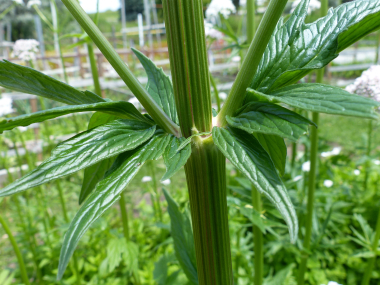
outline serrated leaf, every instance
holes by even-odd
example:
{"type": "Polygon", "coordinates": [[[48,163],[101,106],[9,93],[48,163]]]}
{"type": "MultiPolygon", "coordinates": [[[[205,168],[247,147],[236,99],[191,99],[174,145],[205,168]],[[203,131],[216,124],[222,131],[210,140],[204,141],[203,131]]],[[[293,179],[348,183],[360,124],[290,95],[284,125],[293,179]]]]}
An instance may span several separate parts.
{"type": "Polygon", "coordinates": [[[104,179],[100,181],[95,190],[81,207],[72,221],[66,234],[65,234],[59,262],[58,275],[58,279],[61,279],[69,261],[80,239],[93,222],[97,219],[119,199],[120,194],[145,163],[149,160],[155,160],[159,158],[166,148],[170,140],[170,136],[159,130],[148,142],[134,150],[128,151],[118,156],[116,160],[104,179]]]}
{"type": "Polygon", "coordinates": [[[170,79],[164,72],[162,68],[158,68],[151,60],[138,50],[131,48],[140,61],[144,68],[147,74],[148,78],[148,82],[146,88],[148,92],[170,118],[174,122],[178,124],[178,119],[174,96],[174,93],[172,83],[170,79]]]}
{"type": "Polygon", "coordinates": [[[283,183],[278,175],[274,165],[269,156],[265,150],[254,136],[246,133],[241,130],[230,128],[226,129],[215,127],[213,129],[213,138],[214,142],[220,150],[232,164],[242,172],[253,183],[257,190],[264,194],[276,207],[282,215],[288,226],[291,241],[295,242],[298,230],[298,223],[296,214],[294,208],[287,191],[283,183]]]}
{"type": "Polygon", "coordinates": [[[198,278],[196,262],[195,251],[195,247],[194,240],[191,223],[190,219],[187,213],[181,213],[178,205],[173,199],[167,191],[163,189],[164,194],[168,204],[168,212],[170,216],[171,224],[171,233],[173,238],[175,251],[176,256],[179,262],[187,277],[191,284],[198,284],[198,278]]]}
{"type": "Polygon", "coordinates": [[[74,113],[93,111],[97,111],[106,113],[112,115],[118,116],[119,118],[137,120],[143,121],[147,123],[152,123],[135,108],[133,104],[122,101],[117,102],[105,102],[92,104],[88,104],[69,106],[60,107],[44,111],[23,115],[17,117],[11,118],[7,118],[0,122],[0,133],[6,130],[10,130],[16,127],[21,126],[27,126],[31,124],[41,122],[69,114],[74,113]]]}
{"type": "Polygon", "coordinates": [[[315,125],[314,123],[298,114],[280,106],[275,104],[263,102],[250,102],[242,108],[237,116],[231,117],[227,116],[226,118],[229,125],[235,128],[241,129],[251,134],[255,133],[259,133],[276,135],[287,138],[294,141],[298,139],[302,135],[307,133],[308,129],[308,125],[312,124],[315,125]]]}
{"type": "Polygon", "coordinates": [[[105,159],[116,156],[121,153],[135,148],[142,144],[152,137],[155,131],[155,126],[151,126],[140,121],[126,120],[118,120],[84,132],[60,144],[53,150],[50,158],[45,161],[34,170],[22,178],[0,190],[0,197],[14,194],[56,179],[70,174],[95,164],[105,159]]]}
{"type": "Polygon", "coordinates": [[[356,41],[375,30],[380,28],[380,0],[366,0],[354,1],[341,5],[334,9],[330,9],[327,16],[319,19],[315,23],[304,24],[304,19],[306,15],[309,3],[309,0],[302,1],[295,11],[289,19],[272,37],[265,52],[253,81],[250,87],[264,93],[277,89],[296,82],[312,70],[324,67],[330,62],[338,56],[338,53],[356,41]]]}
{"type": "Polygon", "coordinates": [[[340,88],[322,84],[296,84],[279,89],[274,91],[269,94],[265,94],[252,89],[248,89],[248,92],[254,96],[262,98],[274,103],[279,102],[284,103],[290,106],[315,112],[325,113],[339,115],[352,116],[377,119],[379,117],[373,108],[380,105],[377,101],[350,93],[340,88]]]}
{"type": "Polygon", "coordinates": [[[45,98],[72,105],[90,104],[94,103],[105,102],[105,100],[96,94],[89,91],[82,92],[64,83],[42,73],[31,68],[18,65],[5,60],[0,62],[0,86],[9,89],[25,93],[37,95],[45,98]]]}
{"type": "Polygon", "coordinates": [[[170,178],[185,165],[187,161],[191,154],[191,145],[189,144],[179,151],[177,150],[181,144],[185,139],[183,138],[179,138],[172,136],[171,141],[164,153],[163,157],[166,168],[166,172],[160,181],[166,180],[170,178]]]}
{"type": "MultiPolygon", "coordinates": [[[[83,181],[81,191],[79,197],[79,204],[82,204],[83,202],[88,196],[95,188],[97,184],[104,176],[107,171],[112,165],[116,157],[111,157],[113,158],[106,159],[89,167],[85,169],[83,181]]],[[[116,116],[111,115],[98,112],[93,114],[88,125],[88,129],[92,129],[101,125],[106,124],[118,119],[116,116]]]]}
{"type": "Polygon", "coordinates": [[[284,139],[278,136],[274,135],[270,135],[266,134],[256,133],[255,136],[258,140],[261,145],[266,151],[269,155],[276,168],[279,170],[281,176],[283,176],[285,172],[286,159],[287,155],[287,148],[284,139]]]}

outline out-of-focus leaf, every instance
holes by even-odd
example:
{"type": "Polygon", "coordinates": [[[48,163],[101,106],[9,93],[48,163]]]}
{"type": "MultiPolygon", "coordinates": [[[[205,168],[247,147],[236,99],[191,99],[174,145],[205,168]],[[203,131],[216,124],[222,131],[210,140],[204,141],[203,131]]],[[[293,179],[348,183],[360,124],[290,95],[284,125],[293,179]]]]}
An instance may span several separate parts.
{"type": "Polygon", "coordinates": [[[189,144],[185,147],[179,151],[177,151],[180,145],[185,139],[183,138],[177,138],[173,136],[172,137],[171,141],[164,153],[163,156],[166,167],[166,172],[162,178],[161,181],[167,180],[168,179],[172,177],[181,167],[185,165],[187,161],[191,154],[191,145],[189,144]]]}
{"type": "Polygon", "coordinates": [[[181,266],[192,285],[193,284],[198,284],[197,266],[196,265],[195,250],[194,239],[190,220],[189,216],[185,213],[181,213],[177,204],[170,195],[164,188],[163,190],[164,194],[166,198],[168,205],[168,211],[170,216],[171,222],[171,233],[174,241],[174,245],[176,256],[181,266]]]}
{"type": "Polygon", "coordinates": [[[255,136],[258,140],[263,148],[266,150],[275,166],[279,171],[281,176],[284,175],[285,171],[286,160],[287,154],[287,148],[284,139],[276,135],[270,135],[266,134],[256,133],[255,136]]]}
{"type": "Polygon", "coordinates": [[[118,102],[106,102],[91,104],[86,104],[71,106],[66,106],[24,115],[12,118],[5,118],[5,120],[0,121],[0,133],[6,130],[10,130],[16,127],[21,126],[25,126],[55,118],[69,114],[74,113],[93,111],[97,111],[117,116],[120,118],[127,119],[138,120],[143,121],[147,123],[153,123],[144,116],[135,108],[133,104],[122,101],[118,102]]]}
{"type": "Polygon", "coordinates": [[[170,118],[174,122],[178,124],[178,119],[174,96],[173,87],[170,78],[163,72],[162,68],[158,68],[151,60],[142,53],[137,50],[132,48],[133,51],[140,61],[144,68],[148,76],[148,82],[146,88],[148,92],[170,118]]]}
{"type": "Polygon", "coordinates": [[[275,104],[263,102],[251,102],[244,106],[235,117],[231,117],[227,116],[227,121],[230,126],[241,129],[249,133],[261,133],[281,136],[289,139],[295,141],[302,135],[307,133],[308,129],[308,125],[312,124],[315,125],[314,123],[298,114],[280,106],[275,104]]]}
{"type": "Polygon", "coordinates": [[[253,183],[257,190],[266,195],[269,200],[275,205],[282,215],[288,226],[291,241],[295,242],[298,230],[298,223],[296,214],[294,208],[287,191],[283,183],[277,173],[274,164],[265,150],[254,136],[246,133],[241,130],[229,128],[228,130],[214,126],[213,131],[213,138],[214,142],[229,161],[247,177],[253,183]]]}
{"type": "Polygon", "coordinates": [[[64,83],[31,68],[18,65],[5,60],[0,62],[0,86],[9,89],[21,92],[40,96],[71,105],[90,104],[94,103],[105,102],[105,100],[99,96],[89,91],[82,92],[64,83]]]}
{"type": "Polygon", "coordinates": [[[340,88],[322,84],[296,84],[279,89],[268,94],[265,94],[252,89],[248,89],[249,93],[258,98],[270,101],[275,103],[278,102],[284,103],[290,106],[314,112],[326,113],[330,114],[361,117],[377,119],[378,116],[373,108],[380,105],[378,102],[367,98],[350,93],[340,88]]]}
{"type": "Polygon", "coordinates": [[[68,140],[58,145],[52,152],[52,156],[37,167],[37,168],[22,178],[0,190],[0,196],[6,196],[14,194],[70,174],[95,164],[105,159],[116,156],[121,153],[133,149],[142,144],[152,137],[155,131],[155,127],[139,121],[131,120],[117,120],[79,134],[68,140]]]}
{"type": "Polygon", "coordinates": [[[72,221],[66,234],[64,239],[59,262],[58,275],[58,279],[61,279],[69,261],[80,239],[87,230],[92,224],[96,220],[120,198],[120,194],[145,163],[149,160],[156,160],[162,155],[170,141],[170,137],[159,130],[155,134],[147,143],[133,150],[125,152],[118,156],[110,170],[106,174],[104,179],[100,181],[95,190],[83,204],[72,221]]]}

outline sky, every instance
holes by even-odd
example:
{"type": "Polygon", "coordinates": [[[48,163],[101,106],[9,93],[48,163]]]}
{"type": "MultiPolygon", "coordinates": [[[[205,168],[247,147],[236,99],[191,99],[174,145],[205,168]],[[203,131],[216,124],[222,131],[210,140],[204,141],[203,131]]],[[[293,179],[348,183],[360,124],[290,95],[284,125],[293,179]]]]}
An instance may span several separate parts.
{"type": "MultiPolygon", "coordinates": [[[[114,10],[114,11],[120,8],[120,0],[99,0],[99,8],[100,12],[103,12],[109,10],[114,10]]],[[[97,0],[80,0],[81,5],[84,10],[88,13],[96,13],[97,0]]]]}

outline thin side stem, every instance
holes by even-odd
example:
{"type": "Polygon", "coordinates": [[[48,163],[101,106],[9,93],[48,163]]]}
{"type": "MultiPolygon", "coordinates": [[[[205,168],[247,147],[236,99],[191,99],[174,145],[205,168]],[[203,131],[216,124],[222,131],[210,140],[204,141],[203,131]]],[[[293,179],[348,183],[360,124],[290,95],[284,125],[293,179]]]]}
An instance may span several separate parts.
{"type": "Polygon", "coordinates": [[[4,229],[4,230],[8,236],[9,239],[11,243],[15,253],[18,260],[21,275],[22,281],[25,283],[23,284],[30,285],[29,280],[26,269],[22,254],[21,253],[16,241],[11,231],[6,222],[0,214],[0,223],[4,229]]]}
{"type": "Polygon", "coordinates": [[[366,151],[367,161],[365,167],[365,175],[363,183],[363,190],[366,191],[367,191],[368,187],[369,169],[370,168],[369,157],[371,152],[372,144],[372,140],[373,124],[372,120],[369,120],[368,127],[368,136],[367,147],[366,151]]]}
{"type": "Polygon", "coordinates": [[[269,4],[268,8],[265,13],[252,42],[238,74],[225,103],[222,108],[218,116],[217,124],[222,127],[226,125],[226,116],[231,116],[243,103],[247,89],[255,76],[257,69],[268,43],[288,1],[286,0],[272,0],[269,4]]]}
{"type": "Polygon", "coordinates": [[[256,28],[255,16],[256,6],[256,0],[247,0],[247,42],[250,43],[251,43],[254,37],[255,32],[256,28]]]}
{"type": "Polygon", "coordinates": [[[156,214],[157,212],[159,222],[162,222],[163,220],[162,210],[160,200],[160,196],[159,192],[158,187],[155,170],[154,162],[150,160],[149,164],[152,178],[153,190],[155,198],[155,199],[151,202],[156,204],[156,214]]]}
{"type": "MultiPolygon", "coordinates": [[[[314,198],[315,194],[317,162],[318,150],[318,129],[313,126],[311,128],[311,139],[310,162],[310,170],[308,179],[308,195],[307,204],[306,225],[306,229],[303,246],[304,251],[302,255],[298,278],[298,285],[303,285],[305,281],[304,278],[307,267],[307,262],[308,260],[311,241],[312,229],[313,214],[314,208],[314,198]]],[[[313,113],[313,117],[312,121],[318,125],[319,117],[319,113],[313,113]]]]}
{"type": "Polygon", "coordinates": [[[129,221],[128,213],[126,207],[126,203],[124,193],[123,191],[120,196],[119,205],[121,213],[123,228],[123,233],[126,240],[128,243],[130,240],[129,221]]]}
{"type": "Polygon", "coordinates": [[[217,112],[220,112],[221,106],[221,101],[219,96],[219,92],[217,86],[217,85],[213,76],[212,75],[211,71],[210,74],[210,80],[211,84],[213,87],[215,97],[217,105],[217,112]]]}
{"type": "Polygon", "coordinates": [[[133,74],[115,50],[96,25],[81,7],[77,0],[63,0],[63,2],[70,12],[94,42],[115,70],[137,98],[145,109],[154,120],[159,125],[167,132],[180,137],[180,130],[179,126],[175,124],[154,100],[147,91],[133,74]]]}
{"type": "Polygon", "coordinates": [[[102,97],[102,92],[100,83],[99,79],[99,75],[95,57],[94,50],[92,43],[88,43],[87,45],[88,53],[91,69],[92,75],[95,91],[96,94],[102,97]]]}
{"type": "Polygon", "coordinates": [[[362,282],[362,285],[368,285],[371,279],[372,273],[376,262],[377,250],[379,244],[380,234],[380,210],[378,213],[377,221],[374,238],[372,245],[372,250],[374,254],[374,257],[371,258],[368,263],[362,282]]]}
{"type": "MultiPolygon", "coordinates": [[[[261,285],[263,282],[264,256],[263,249],[263,236],[262,232],[259,227],[258,227],[254,225],[253,228],[254,250],[254,284],[257,285],[261,285]]],[[[260,214],[262,210],[262,205],[261,198],[260,194],[254,186],[252,186],[252,196],[253,208],[260,214]]]]}

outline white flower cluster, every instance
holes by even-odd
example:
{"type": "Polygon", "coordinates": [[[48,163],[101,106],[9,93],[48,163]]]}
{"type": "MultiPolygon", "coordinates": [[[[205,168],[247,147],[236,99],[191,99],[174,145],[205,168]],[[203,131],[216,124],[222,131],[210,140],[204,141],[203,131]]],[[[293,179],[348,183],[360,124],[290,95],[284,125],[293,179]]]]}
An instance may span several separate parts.
{"type": "Polygon", "coordinates": [[[364,71],[360,77],[356,79],[354,83],[346,87],[346,91],[365,97],[373,99],[376,101],[380,102],[380,65],[373,65],[368,70],[364,71]]]}
{"type": "Polygon", "coordinates": [[[235,13],[236,12],[236,8],[232,2],[231,0],[212,0],[206,11],[206,18],[211,20],[212,18],[216,18],[221,14],[226,18],[228,18],[231,13],[235,13]]]}
{"type": "Polygon", "coordinates": [[[0,99],[0,116],[3,116],[9,114],[13,112],[12,105],[12,99],[8,97],[3,97],[1,98],[0,99]]]}
{"type": "Polygon", "coordinates": [[[223,33],[215,29],[213,25],[210,23],[205,22],[205,31],[206,37],[207,37],[218,40],[221,39],[223,39],[224,35],[223,33]]]}
{"type": "MultiPolygon", "coordinates": [[[[309,4],[308,10],[308,14],[309,14],[313,11],[318,10],[321,8],[321,2],[318,0],[311,0],[309,4]]],[[[301,1],[305,1],[303,0],[296,0],[292,3],[292,7],[291,12],[292,13],[301,2],[301,1]]]]}
{"type": "Polygon", "coordinates": [[[38,51],[39,42],[33,39],[22,39],[16,41],[13,47],[13,51],[12,55],[13,57],[17,57],[22,60],[26,61],[35,60],[36,56],[36,54],[38,51]]]}

